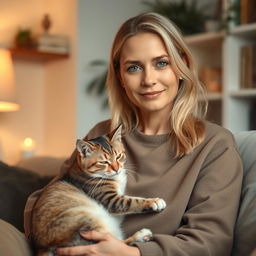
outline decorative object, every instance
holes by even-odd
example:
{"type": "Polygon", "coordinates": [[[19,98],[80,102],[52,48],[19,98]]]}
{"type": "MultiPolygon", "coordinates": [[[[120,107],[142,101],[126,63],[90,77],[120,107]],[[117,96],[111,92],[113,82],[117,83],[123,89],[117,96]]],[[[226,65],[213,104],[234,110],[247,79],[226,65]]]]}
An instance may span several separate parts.
{"type": "Polygon", "coordinates": [[[28,137],[24,139],[21,146],[21,158],[29,158],[33,156],[34,156],[35,152],[35,142],[32,138],[28,137]]]}
{"type": "Polygon", "coordinates": [[[37,41],[37,50],[40,52],[56,53],[61,54],[68,54],[69,52],[69,38],[67,35],[57,34],[50,34],[49,31],[51,27],[52,23],[52,21],[50,18],[49,14],[45,14],[42,20],[42,27],[44,32],[40,35],[38,36],[37,41]]]}
{"type": "Polygon", "coordinates": [[[41,52],[58,53],[65,54],[69,53],[69,40],[68,36],[59,34],[43,34],[39,36],[37,40],[37,50],[41,52]]]}
{"type": "Polygon", "coordinates": [[[42,21],[42,26],[45,34],[46,32],[46,35],[49,31],[52,24],[52,22],[49,15],[47,14],[45,14],[42,21]]]}
{"type": "Polygon", "coordinates": [[[168,18],[174,22],[181,30],[185,35],[187,35],[204,32],[204,25],[206,20],[210,18],[207,14],[208,5],[206,5],[199,7],[197,3],[197,0],[193,0],[189,1],[185,0],[155,0],[155,2],[149,1],[142,1],[142,3],[150,7],[152,11],[156,12],[168,18]]]}
{"type": "Polygon", "coordinates": [[[222,23],[222,27],[228,32],[230,28],[231,28],[240,24],[240,0],[236,0],[230,1],[232,0],[227,0],[227,7],[223,14],[222,23]]]}
{"type": "Polygon", "coordinates": [[[207,66],[201,66],[199,74],[200,78],[200,79],[203,83],[205,87],[208,92],[214,92],[216,93],[221,92],[222,87],[221,82],[221,72],[222,74],[221,68],[217,67],[207,66]]]}
{"type": "Polygon", "coordinates": [[[219,21],[212,19],[210,19],[206,21],[205,24],[205,30],[208,32],[215,32],[219,30],[220,26],[219,21]]]}
{"type": "Polygon", "coordinates": [[[18,48],[31,48],[35,47],[35,41],[32,36],[32,33],[30,29],[19,29],[15,37],[15,46],[18,48]]]}

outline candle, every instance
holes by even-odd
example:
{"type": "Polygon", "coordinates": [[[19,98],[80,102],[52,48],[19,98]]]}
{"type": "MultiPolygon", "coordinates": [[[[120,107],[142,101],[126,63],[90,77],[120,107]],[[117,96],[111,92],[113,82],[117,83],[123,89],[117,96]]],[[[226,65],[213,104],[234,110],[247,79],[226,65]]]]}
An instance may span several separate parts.
{"type": "Polygon", "coordinates": [[[22,158],[29,158],[33,156],[34,156],[35,152],[35,142],[32,138],[28,137],[24,139],[22,143],[21,150],[21,154],[22,158]]]}

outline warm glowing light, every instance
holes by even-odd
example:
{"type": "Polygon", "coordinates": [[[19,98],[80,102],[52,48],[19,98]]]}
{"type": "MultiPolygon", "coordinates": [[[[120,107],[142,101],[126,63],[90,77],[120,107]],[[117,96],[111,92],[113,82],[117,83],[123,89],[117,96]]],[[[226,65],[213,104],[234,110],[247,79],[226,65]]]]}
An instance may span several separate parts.
{"type": "Polygon", "coordinates": [[[29,137],[28,137],[24,139],[23,144],[23,148],[24,150],[29,149],[34,149],[35,143],[33,139],[29,137]]]}
{"type": "Polygon", "coordinates": [[[5,112],[10,111],[14,111],[19,109],[18,105],[16,102],[15,86],[14,75],[13,65],[11,55],[9,51],[5,49],[0,49],[0,111],[4,111],[5,112]]]}
{"type": "Polygon", "coordinates": [[[4,102],[0,101],[0,111],[3,112],[8,112],[15,111],[19,110],[19,105],[15,103],[8,102],[4,102]]]}
{"type": "Polygon", "coordinates": [[[26,137],[23,141],[21,145],[21,157],[24,158],[29,158],[33,156],[34,156],[36,147],[35,145],[35,141],[31,138],[30,137],[26,137]]]}

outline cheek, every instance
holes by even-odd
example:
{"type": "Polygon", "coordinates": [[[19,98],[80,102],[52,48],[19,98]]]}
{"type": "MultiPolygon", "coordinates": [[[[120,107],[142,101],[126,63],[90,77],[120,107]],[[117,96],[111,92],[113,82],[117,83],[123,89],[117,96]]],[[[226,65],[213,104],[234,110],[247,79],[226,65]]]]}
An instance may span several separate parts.
{"type": "Polygon", "coordinates": [[[160,77],[161,81],[166,84],[167,84],[172,87],[177,87],[178,89],[178,85],[179,81],[178,78],[175,73],[174,73],[172,69],[168,70],[165,71],[167,72],[162,72],[161,76],[160,77]]]}
{"type": "Polygon", "coordinates": [[[129,101],[131,103],[134,105],[138,106],[138,100],[139,102],[138,96],[135,92],[135,90],[127,86],[126,85],[125,90],[126,94],[129,101]]]}

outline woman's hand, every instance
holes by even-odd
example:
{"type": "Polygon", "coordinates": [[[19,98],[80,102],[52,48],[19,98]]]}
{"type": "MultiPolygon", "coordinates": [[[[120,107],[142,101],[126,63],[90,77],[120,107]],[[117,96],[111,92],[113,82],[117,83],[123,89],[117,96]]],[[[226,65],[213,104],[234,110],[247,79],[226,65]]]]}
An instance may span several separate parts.
{"type": "Polygon", "coordinates": [[[138,248],[126,245],[124,242],[115,238],[111,235],[107,233],[102,233],[95,231],[91,231],[84,233],[80,233],[82,237],[88,240],[92,240],[98,242],[95,244],[78,246],[63,248],[58,248],[56,252],[57,256],[62,256],[66,255],[73,256],[73,255],[77,256],[81,255],[86,256],[121,256],[119,255],[126,256],[140,256],[140,252],[138,248]]]}

